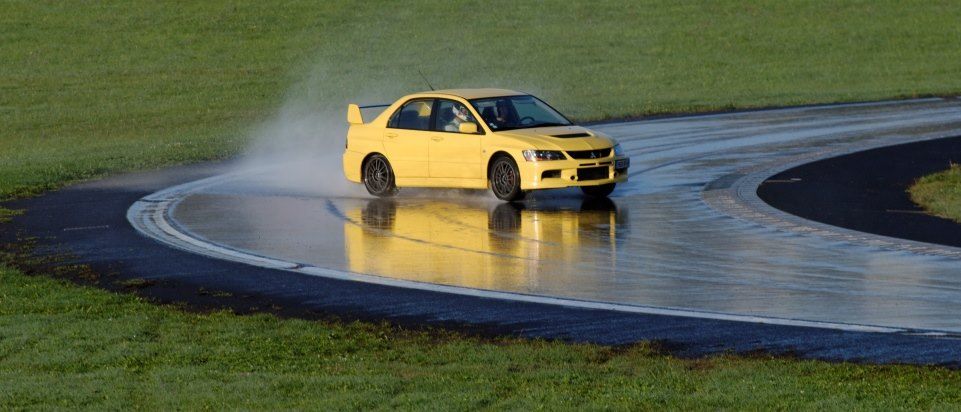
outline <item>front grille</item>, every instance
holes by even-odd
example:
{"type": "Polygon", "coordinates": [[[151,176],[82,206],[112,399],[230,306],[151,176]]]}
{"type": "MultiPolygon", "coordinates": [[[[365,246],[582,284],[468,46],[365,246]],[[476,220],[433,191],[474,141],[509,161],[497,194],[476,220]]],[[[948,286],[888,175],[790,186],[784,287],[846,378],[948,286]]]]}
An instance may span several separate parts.
{"type": "Polygon", "coordinates": [[[583,181],[596,180],[607,179],[609,176],[609,167],[593,167],[591,168],[583,168],[577,170],[578,181],[583,181]]]}
{"type": "Polygon", "coordinates": [[[596,159],[608,157],[611,151],[611,148],[607,148],[605,149],[594,150],[572,151],[567,151],[567,153],[571,158],[576,159],[596,159]]]}

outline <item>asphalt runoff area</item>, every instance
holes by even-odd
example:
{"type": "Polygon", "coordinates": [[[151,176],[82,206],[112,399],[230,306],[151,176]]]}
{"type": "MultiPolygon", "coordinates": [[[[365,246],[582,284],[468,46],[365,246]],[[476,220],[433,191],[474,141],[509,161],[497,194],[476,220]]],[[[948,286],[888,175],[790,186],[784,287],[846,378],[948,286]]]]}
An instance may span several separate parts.
{"type": "Polygon", "coordinates": [[[333,195],[274,184],[284,169],[247,170],[234,164],[198,165],[123,176],[82,184],[36,198],[7,203],[4,207],[27,210],[0,233],[3,243],[17,242],[22,252],[38,256],[33,269],[86,263],[98,276],[87,280],[112,289],[131,289],[162,302],[182,302],[197,308],[230,307],[240,312],[271,311],[290,316],[383,319],[407,325],[443,326],[483,334],[501,334],[613,344],[652,340],[679,356],[695,356],[725,351],[787,353],[816,359],[959,365],[961,285],[954,277],[959,257],[954,243],[910,236],[902,243],[897,227],[915,227],[908,206],[887,202],[916,177],[904,174],[939,170],[961,144],[949,137],[961,135],[961,104],[953,100],[929,99],[905,102],[812,107],[593,125],[620,140],[632,158],[631,181],[616,190],[610,201],[584,201],[574,190],[539,194],[521,205],[502,204],[483,194],[415,190],[392,201],[333,195]],[[854,190],[866,186],[855,204],[843,194],[823,195],[825,191],[854,190]],[[885,167],[891,164],[922,164],[926,167],[885,167]],[[869,149],[907,143],[897,149],[869,149]]]}
{"type": "Polygon", "coordinates": [[[961,137],[939,140],[890,146],[827,159],[802,165],[773,176],[760,186],[758,193],[763,200],[784,211],[808,219],[863,232],[930,243],[961,247],[961,224],[925,213],[920,207],[912,202],[906,190],[919,177],[945,170],[953,163],[961,162],[961,137]]]}

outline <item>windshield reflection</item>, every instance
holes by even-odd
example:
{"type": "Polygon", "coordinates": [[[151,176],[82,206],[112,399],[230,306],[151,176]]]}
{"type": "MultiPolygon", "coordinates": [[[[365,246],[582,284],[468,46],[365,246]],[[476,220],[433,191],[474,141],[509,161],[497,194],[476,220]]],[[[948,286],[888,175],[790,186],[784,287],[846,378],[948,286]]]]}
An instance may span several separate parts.
{"type": "Polygon", "coordinates": [[[492,131],[502,131],[518,129],[553,126],[563,126],[572,125],[569,120],[545,102],[531,95],[520,95],[469,100],[481,117],[492,131]]]}

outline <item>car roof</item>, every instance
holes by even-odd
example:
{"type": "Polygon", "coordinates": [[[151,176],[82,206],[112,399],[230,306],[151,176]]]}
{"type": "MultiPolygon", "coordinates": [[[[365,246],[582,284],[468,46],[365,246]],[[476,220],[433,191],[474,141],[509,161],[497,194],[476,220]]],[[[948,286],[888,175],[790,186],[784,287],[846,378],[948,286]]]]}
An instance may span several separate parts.
{"type": "Polygon", "coordinates": [[[476,89],[449,89],[421,92],[410,96],[421,95],[450,95],[460,97],[466,99],[471,99],[506,96],[521,95],[526,95],[526,93],[506,89],[488,88],[478,88],[476,89]]]}

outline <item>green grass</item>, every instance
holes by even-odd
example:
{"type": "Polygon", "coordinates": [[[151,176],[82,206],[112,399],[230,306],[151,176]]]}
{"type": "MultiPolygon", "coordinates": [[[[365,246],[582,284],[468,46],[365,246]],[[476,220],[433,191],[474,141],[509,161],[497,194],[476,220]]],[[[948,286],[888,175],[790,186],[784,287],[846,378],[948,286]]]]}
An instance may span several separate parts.
{"type": "MultiPolygon", "coordinates": [[[[961,93],[961,7],[950,1],[771,1],[745,2],[443,2],[175,2],[76,2],[2,1],[0,21],[0,199],[27,196],[105,174],[234,156],[244,149],[259,124],[274,117],[285,101],[342,118],[346,101],[385,102],[423,87],[418,68],[438,87],[500,86],[536,92],[578,120],[762,106],[883,99],[961,93]]],[[[143,302],[137,298],[28,275],[5,266],[0,269],[0,407],[175,408],[306,408],[310,407],[531,408],[636,407],[781,409],[810,408],[931,408],[959,402],[959,374],[937,368],[866,366],[780,359],[721,356],[693,361],[677,360],[643,347],[625,349],[505,339],[489,341],[442,333],[414,333],[380,325],[282,320],[266,315],[192,314],[143,302]]],[[[14,213],[1,210],[0,222],[14,213]]]]}
{"type": "Polygon", "coordinates": [[[403,94],[426,88],[416,70],[422,70],[437,87],[500,86],[534,91],[577,119],[587,120],[658,113],[961,93],[961,9],[954,1],[769,1],[749,2],[540,2],[362,2],[189,2],[86,2],[4,1],[0,23],[0,197],[37,193],[73,180],[101,176],[105,173],[232,156],[244,146],[252,127],[272,116],[285,99],[322,111],[334,109],[339,120],[348,101],[388,102],[403,94]]]}
{"type": "Polygon", "coordinates": [[[23,211],[21,210],[13,210],[0,207],[0,224],[9,222],[14,216],[22,215],[23,211]]]}
{"type": "Polygon", "coordinates": [[[961,166],[952,164],[948,170],[922,177],[908,189],[912,200],[933,215],[961,222],[961,166]]]}
{"type": "Polygon", "coordinates": [[[507,339],[480,340],[442,332],[411,332],[380,325],[276,319],[270,315],[238,316],[226,313],[194,314],[146,303],[131,295],[112,294],[43,277],[28,277],[0,267],[3,303],[0,307],[0,408],[48,407],[112,409],[133,408],[153,410],[247,408],[259,409],[374,408],[468,409],[481,407],[501,409],[661,408],[684,409],[772,409],[821,408],[844,409],[938,408],[961,401],[961,374],[937,368],[853,365],[761,357],[718,356],[699,360],[681,360],[662,355],[644,345],[622,348],[507,339]]]}

